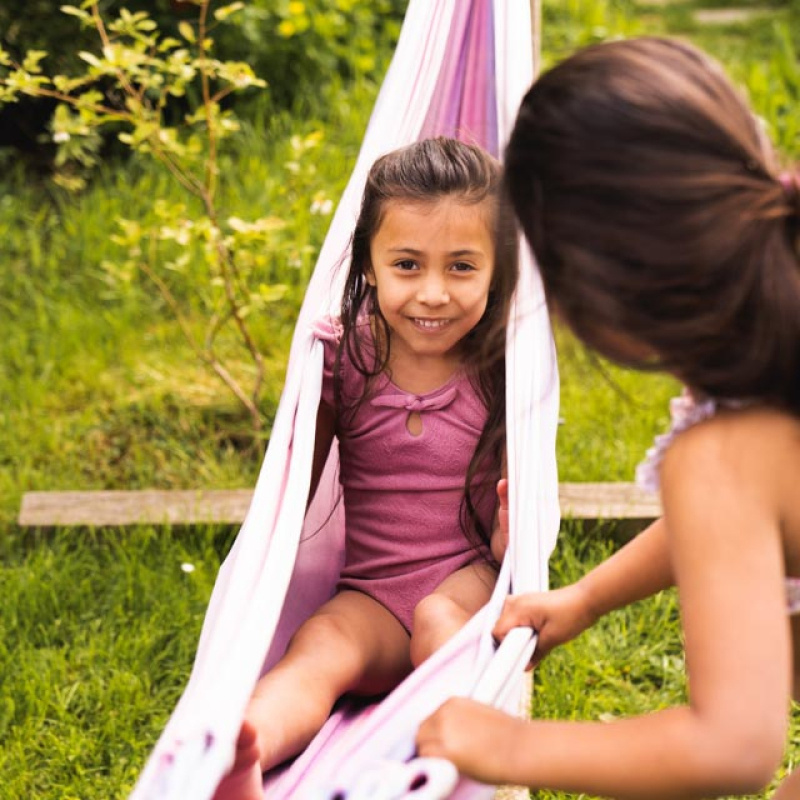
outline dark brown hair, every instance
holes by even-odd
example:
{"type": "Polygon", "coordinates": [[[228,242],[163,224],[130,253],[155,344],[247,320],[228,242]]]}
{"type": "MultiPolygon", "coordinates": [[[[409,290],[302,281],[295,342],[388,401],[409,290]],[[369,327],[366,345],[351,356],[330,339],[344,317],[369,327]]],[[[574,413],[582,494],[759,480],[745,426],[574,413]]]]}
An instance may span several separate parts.
{"type": "Polygon", "coordinates": [[[382,221],[388,203],[399,200],[430,203],[451,196],[466,204],[478,204],[490,199],[492,218],[486,221],[495,234],[495,261],[486,310],[480,321],[465,338],[463,349],[472,380],[489,414],[471,460],[465,480],[465,492],[460,521],[466,536],[476,544],[489,541],[490,531],[484,530],[476,512],[478,494],[494,491],[496,487],[485,482],[485,475],[498,474],[505,442],[505,365],[502,350],[492,359],[485,358],[480,345],[489,330],[503,330],[517,275],[516,234],[508,216],[497,213],[501,184],[501,168],[499,162],[481,148],[450,138],[440,137],[421,141],[388,153],[374,163],[368,174],[359,215],[352,238],[350,266],[346,277],[341,314],[343,332],[334,369],[334,394],[338,411],[341,407],[341,359],[345,350],[350,361],[368,379],[376,377],[388,367],[390,352],[389,327],[379,308],[375,289],[367,281],[370,264],[370,244],[382,221]],[[364,314],[372,320],[371,335],[366,343],[362,333],[367,327],[357,323],[364,314]]]}
{"type": "Polygon", "coordinates": [[[800,414],[800,266],[797,248],[800,210],[779,180],[773,154],[760,123],[716,63],[688,44],[655,37],[601,44],[581,50],[536,80],[522,103],[506,153],[506,191],[539,264],[549,304],[587,344],[611,359],[639,368],[668,370],[696,391],[717,398],[759,400],[800,414]]]}

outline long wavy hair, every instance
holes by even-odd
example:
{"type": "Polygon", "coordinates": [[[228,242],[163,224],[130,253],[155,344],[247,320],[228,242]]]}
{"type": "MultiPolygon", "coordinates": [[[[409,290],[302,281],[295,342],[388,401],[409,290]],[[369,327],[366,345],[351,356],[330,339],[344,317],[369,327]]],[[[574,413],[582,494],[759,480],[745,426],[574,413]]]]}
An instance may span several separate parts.
{"type": "Polygon", "coordinates": [[[370,382],[387,369],[390,356],[390,328],[378,305],[376,290],[366,281],[370,266],[370,245],[382,222],[388,204],[394,201],[434,202],[446,198],[455,198],[462,204],[476,204],[491,201],[495,248],[495,262],[486,309],[480,321],[462,341],[469,376],[489,414],[468,467],[460,516],[460,525],[468,540],[477,546],[488,542],[491,532],[485,529],[476,512],[480,497],[495,491],[495,485],[485,477],[499,474],[505,443],[505,363],[502,349],[488,358],[480,345],[489,331],[503,330],[517,277],[517,249],[515,227],[511,215],[498,213],[502,172],[499,162],[480,148],[451,138],[439,137],[421,141],[391,152],[378,159],[369,171],[358,218],[351,240],[351,257],[342,300],[341,319],[343,330],[334,366],[334,395],[338,414],[342,409],[341,362],[344,353],[359,372],[366,377],[365,394],[369,392],[370,382]],[[366,315],[371,325],[359,324],[366,315]]]}
{"type": "Polygon", "coordinates": [[[585,343],[611,359],[637,368],[667,370],[696,391],[718,399],[750,399],[800,414],[800,190],[788,171],[781,176],[762,125],[716,63],[687,43],[659,38],[642,38],[590,46],[567,59],[535,81],[522,103],[506,153],[506,192],[539,264],[549,305],[585,343]]]}

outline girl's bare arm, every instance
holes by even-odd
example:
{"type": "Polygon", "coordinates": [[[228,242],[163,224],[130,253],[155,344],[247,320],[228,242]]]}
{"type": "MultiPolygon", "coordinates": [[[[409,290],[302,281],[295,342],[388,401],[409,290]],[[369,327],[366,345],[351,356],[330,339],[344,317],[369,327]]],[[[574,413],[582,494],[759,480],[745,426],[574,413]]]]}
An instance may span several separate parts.
{"type": "Polygon", "coordinates": [[[595,620],[609,612],[650,596],[674,584],[674,577],[669,552],[665,521],[662,517],[654,522],[612,556],[581,579],[578,584],[584,594],[592,616],[595,620]]]}
{"type": "Polygon", "coordinates": [[[634,602],[672,585],[673,579],[664,520],[658,519],[614,555],[591,571],[576,583],[553,591],[530,593],[509,597],[493,632],[497,640],[502,640],[509,631],[516,627],[533,627],[538,633],[537,648],[531,663],[536,666],[552,648],[577,636],[606,613],[634,602]]]}
{"type": "MultiPolygon", "coordinates": [[[[451,701],[420,728],[420,753],[448,757],[467,774],[482,780],[625,798],[690,798],[759,791],[770,779],[781,758],[787,726],[790,669],[789,636],[783,581],[782,540],[772,492],[775,442],[758,427],[719,418],[682,435],[669,450],[663,470],[665,520],[669,557],[681,600],[690,691],[689,705],[612,723],[522,721],[465,700],[451,701]]],[[[656,583],[644,559],[637,563],[649,577],[626,575],[638,590],[656,583]]],[[[624,596],[622,590],[603,591],[609,606],[624,596]]]]}
{"type": "Polygon", "coordinates": [[[316,492],[317,487],[329,454],[335,433],[335,411],[321,399],[317,415],[315,440],[311,479],[307,506],[311,504],[316,492]]]}

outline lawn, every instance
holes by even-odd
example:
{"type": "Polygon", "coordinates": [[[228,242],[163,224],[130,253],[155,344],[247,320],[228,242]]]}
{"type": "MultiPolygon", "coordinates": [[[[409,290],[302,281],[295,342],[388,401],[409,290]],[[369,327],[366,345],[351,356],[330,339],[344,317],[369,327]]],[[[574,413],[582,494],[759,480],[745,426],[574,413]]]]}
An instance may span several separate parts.
{"type": "MultiPolygon", "coordinates": [[[[21,495],[27,490],[125,488],[228,488],[253,486],[261,448],[248,447],[245,418],[223,387],[196,362],[163,304],[137,279],[123,290],[109,283],[102,263],[121,257],[112,237],[115,216],[146,217],[152,198],[178,197],[168,180],[143,164],[107,165],[84,194],[67,197],[7,161],[0,183],[0,465],[0,630],[0,800],[27,798],[95,799],[126,796],[188,676],[205,606],[220,563],[236,532],[226,528],[26,531],[14,525],[21,495]]],[[[273,213],[289,221],[268,268],[289,288],[286,301],[260,320],[256,330],[267,356],[269,381],[262,400],[269,418],[277,403],[294,316],[329,217],[312,210],[312,196],[337,197],[353,164],[380,78],[322,90],[312,114],[252,119],[224,161],[228,210],[245,219],[273,213]],[[319,134],[319,144],[305,153],[301,172],[295,170],[291,136],[319,134]]],[[[763,12],[742,22],[701,23],[694,12],[728,5],[714,0],[658,3],[629,0],[544,0],[544,60],[547,65],[588,42],[643,33],[669,33],[688,37],[718,56],[751,97],[787,157],[799,157],[800,0],[739,0],[734,4],[763,12]]],[[[543,717],[601,719],[662,708],[684,698],[685,682],[675,594],[669,591],[611,616],[543,662],[535,678],[535,713],[543,717]]],[[[563,387],[558,456],[562,481],[627,480],[655,434],[667,426],[667,403],[678,387],[670,379],[635,374],[595,363],[564,331],[556,331],[563,387]]],[[[551,563],[553,586],[573,580],[619,546],[612,528],[587,534],[577,525],[567,524],[551,563]]],[[[786,767],[800,757],[800,730],[796,713],[786,767]]],[[[561,793],[540,792],[538,798],[562,798],[561,793]]]]}

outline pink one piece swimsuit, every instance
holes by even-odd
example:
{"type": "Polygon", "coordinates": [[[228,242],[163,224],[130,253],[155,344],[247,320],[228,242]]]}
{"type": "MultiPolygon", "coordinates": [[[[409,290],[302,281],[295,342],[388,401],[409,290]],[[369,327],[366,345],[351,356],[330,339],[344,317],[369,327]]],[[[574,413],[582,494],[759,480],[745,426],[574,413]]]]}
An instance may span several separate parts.
{"type": "MultiPolygon", "coordinates": [[[[336,433],[339,442],[340,466],[339,480],[343,490],[346,529],[345,561],[337,588],[362,591],[392,612],[407,630],[411,631],[414,609],[420,600],[434,591],[445,578],[466,565],[490,559],[488,548],[471,544],[461,527],[460,520],[466,473],[488,413],[465,372],[456,373],[445,385],[419,396],[400,389],[385,374],[373,379],[368,395],[361,400],[367,379],[355,368],[344,347],[340,367],[340,403],[343,411],[337,414],[336,433]],[[417,436],[406,428],[411,414],[418,413],[423,430],[417,436]]],[[[338,322],[329,319],[315,323],[314,334],[325,343],[322,401],[335,409],[333,371],[341,329],[338,322]]],[[[497,475],[484,477],[474,502],[483,528],[490,532],[495,508],[497,475]]],[[[368,345],[372,341],[367,321],[357,329],[368,345]]]]}
{"type": "MultiPolygon", "coordinates": [[[[687,389],[680,396],[673,398],[670,404],[671,422],[670,430],[656,438],[654,445],[647,452],[645,460],[636,468],[636,483],[646,490],[655,492],[659,490],[661,462],[667,449],[676,436],[690,427],[714,416],[719,408],[740,408],[747,404],[740,402],[727,402],[723,405],[714,399],[696,400],[687,389]]],[[[787,576],[785,580],[788,613],[792,615],[800,613],[800,578],[787,576]]]]}

